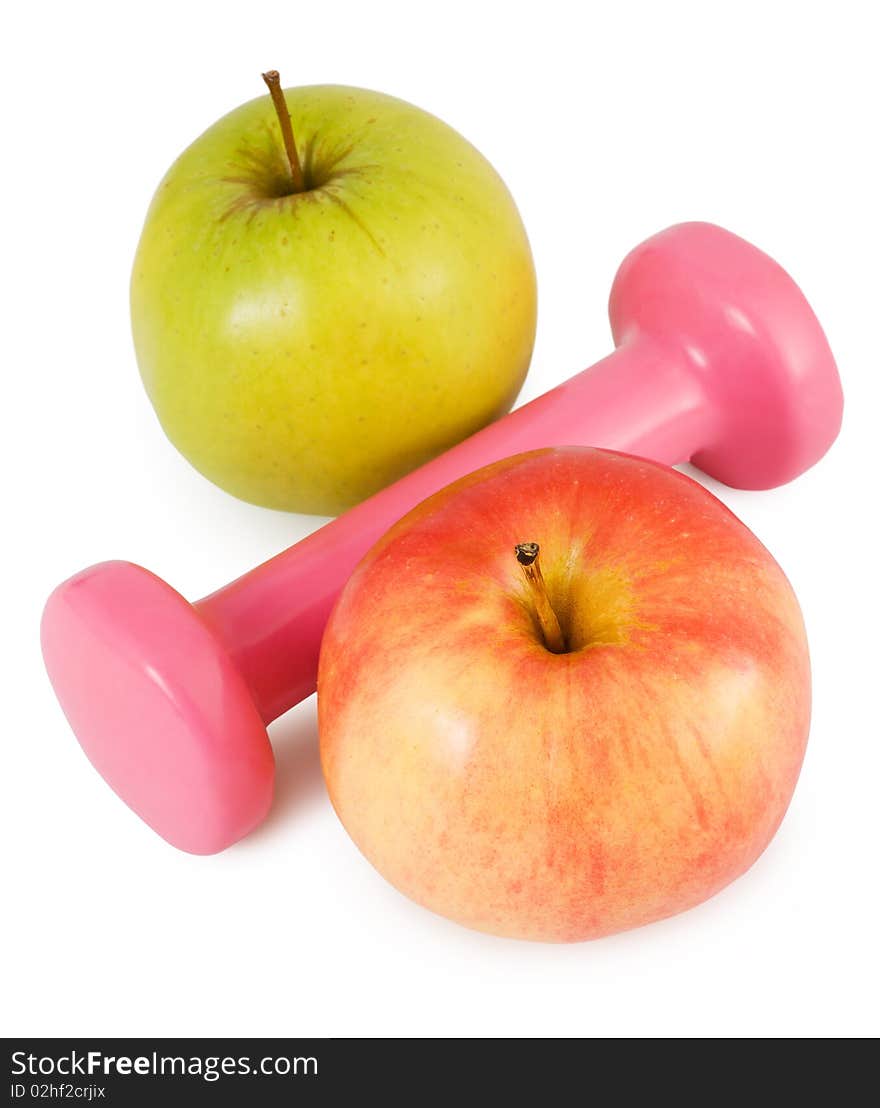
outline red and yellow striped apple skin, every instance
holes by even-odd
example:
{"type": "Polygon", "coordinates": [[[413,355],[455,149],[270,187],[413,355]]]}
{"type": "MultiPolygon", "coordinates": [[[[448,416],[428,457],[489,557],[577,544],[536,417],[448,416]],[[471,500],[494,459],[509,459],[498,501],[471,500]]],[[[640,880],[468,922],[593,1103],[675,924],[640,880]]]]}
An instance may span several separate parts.
{"type": "Polygon", "coordinates": [[[661,465],[608,451],[565,447],[527,454],[488,467],[433,496],[398,523],[361,562],[337,604],[324,638],[318,682],[322,764],[333,805],[357,846],[389,881],[413,900],[467,926],[505,936],[547,941],[593,939],[669,916],[704,901],[748,869],[771,840],[788,806],[803,758],[810,721],[810,673],[804,626],[794,593],[774,558],[733,514],[694,480],[661,465]],[[513,548],[518,542],[539,542],[546,586],[572,649],[557,656],[544,647],[513,548]]]}

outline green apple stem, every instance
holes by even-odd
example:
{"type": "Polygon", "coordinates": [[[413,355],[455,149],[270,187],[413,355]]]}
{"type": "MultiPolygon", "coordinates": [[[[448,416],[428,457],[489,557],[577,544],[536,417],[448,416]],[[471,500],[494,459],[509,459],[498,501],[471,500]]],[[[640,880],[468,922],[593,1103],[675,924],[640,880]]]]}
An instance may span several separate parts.
{"type": "Polygon", "coordinates": [[[289,112],[280,82],[280,73],[276,70],[271,70],[262,74],[263,79],[267,86],[278,118],[285,150],[290,170],[293,193],[299,193],[306,190],[306,184],[295,141],[289,112]]]}
{"type": "Polygon", "coordinates": [[[540,547],[536,542],[516,544],[515,550],[516,556],[527,582],[545,645],[550,652],[558,654],[567,652],[566,642],[557,616],[551,604],[539,562],[540,547]]]}

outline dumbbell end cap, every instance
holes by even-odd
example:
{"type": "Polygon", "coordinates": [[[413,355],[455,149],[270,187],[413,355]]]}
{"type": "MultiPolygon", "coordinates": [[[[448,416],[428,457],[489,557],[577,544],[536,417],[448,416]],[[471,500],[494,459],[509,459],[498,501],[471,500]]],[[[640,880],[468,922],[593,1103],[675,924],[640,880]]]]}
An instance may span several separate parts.
{"type": "Polygon", "coordinates": [[[129,562],[115,561],[92,566],[64,582],[50,596],[43,615],[41,634],[44,660],[60,704],[89,760],[115,791],[149,826],[174,846],[194,854],[212,854],[236,842],[263,819],[272,801],[274,761],[265,727],[246,684],[219,641],[186,600],[151,572],[129,562]]]}
{"type": "Polygon", "coordinates": [[[679,361],[698,382],[706,401],[708,438],[689,460],[724,484],[745,489],[766,489],[787,483],[815,464],[835,441],[842,421],[843,398],[837,366],[821,325],[798,285],[778,263],[747,241],[714,224],[695,222],[675,225],[645,241],[625,258],[615,279],[610,302],[611,327],[618,345],[639,335],[648,336],[679,361]]]}

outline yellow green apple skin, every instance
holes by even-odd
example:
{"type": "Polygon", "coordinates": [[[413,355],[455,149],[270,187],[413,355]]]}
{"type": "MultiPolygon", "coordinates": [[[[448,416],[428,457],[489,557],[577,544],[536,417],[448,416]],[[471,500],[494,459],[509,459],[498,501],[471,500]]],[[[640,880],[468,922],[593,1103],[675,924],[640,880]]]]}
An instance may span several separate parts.
{"type": "Polygon", "coordinates": [[[240,498],[273,508],[331,514],[350,506],[505,413],[515,400],[529,365],[536,326],[536,282],[527,236],[510,192],[485,158],[452,128],[411,104],[374,92],[338,86],[292,88],[284,91],[307,188],[294,194],[277,116],[268,94],[243,105],[215,123],[176,160],[155,193],[138,246],[131,280],[131,312],[136,355],[146,389],[168,437],[202,474],[240,498]]]}
{"type": "Polygon", "coordinates": [[[785,576],[766,549],[718,500],[690,478],[655,463],[600,450],[569,448],[521,455],[481,470],[426,501],[395,526],[361,562],[338,601],[323,640],[318,685],[321,757],[330,797],[348,833],[378,871],[411,899],[459,923],[502,936],[557,942],[593,939],[669,916],[702,902],[747,870],[769,843],[789,804],[805,750],[810,716],[810,677],[807,645],[799,607],[785,576]],[[566,653],[550,653],[537,621],[534,594],[513,553],[521,542],[538,542],[547,594],[565,637],[566,653]]]}

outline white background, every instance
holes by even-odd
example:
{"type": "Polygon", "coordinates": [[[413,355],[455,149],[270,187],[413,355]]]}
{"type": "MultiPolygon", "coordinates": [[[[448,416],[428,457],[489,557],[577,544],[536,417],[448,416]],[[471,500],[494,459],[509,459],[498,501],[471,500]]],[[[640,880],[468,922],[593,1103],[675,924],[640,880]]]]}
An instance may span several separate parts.
{"type": "Polygon", "coordinates": [[[879,81],[872,3],[464,3],[318,2],[153,3],[20,5],[6,12],[2,46],[3,333],[4,615],[2,1030],[5,1034],[323,1035],[858,1035],[878,1032],[878,788],[880,757],[877,567],[880,269],[879,81]],[[782,262],[801,284],[823,322],[840,365],[848,405],[842,437],[818,467],[785,489],[751,494],[712,487],[760,536],[788,572],[804,608],[813,655],[815,712],[805,767],[785,825],[752,871],[710,902],[677,918],[597,943],[558,947],[526,944],[470,933],[403,900],[362,859],[328,806],[318,764],[313,700],[274,725],[279,785],[275,808],[265,827],[223,855],[199,859],[172,850],[127,811],[86,763],[53,697],[40,661],[37,629],[42,602],[55,583],[87,564],[113,556],[138,560],[194,599],[286,546],[321,522],[239,504],[198,476],[164,439],[139,383],[129,334],[127,287],[132,254],[152,191],[174,156],[218,116],[262,91],[260,71],[278,66],[286,84],[335,82],[372,87],[409,99],[454,124],[494,162],[518,200],[535,252],[541,299],[538,343],[523,398],[534,396],[611,349],[604,304],[613,273],[626,251],[654,231],[685,218],[714,220],[754,241],[782,262]]]}

